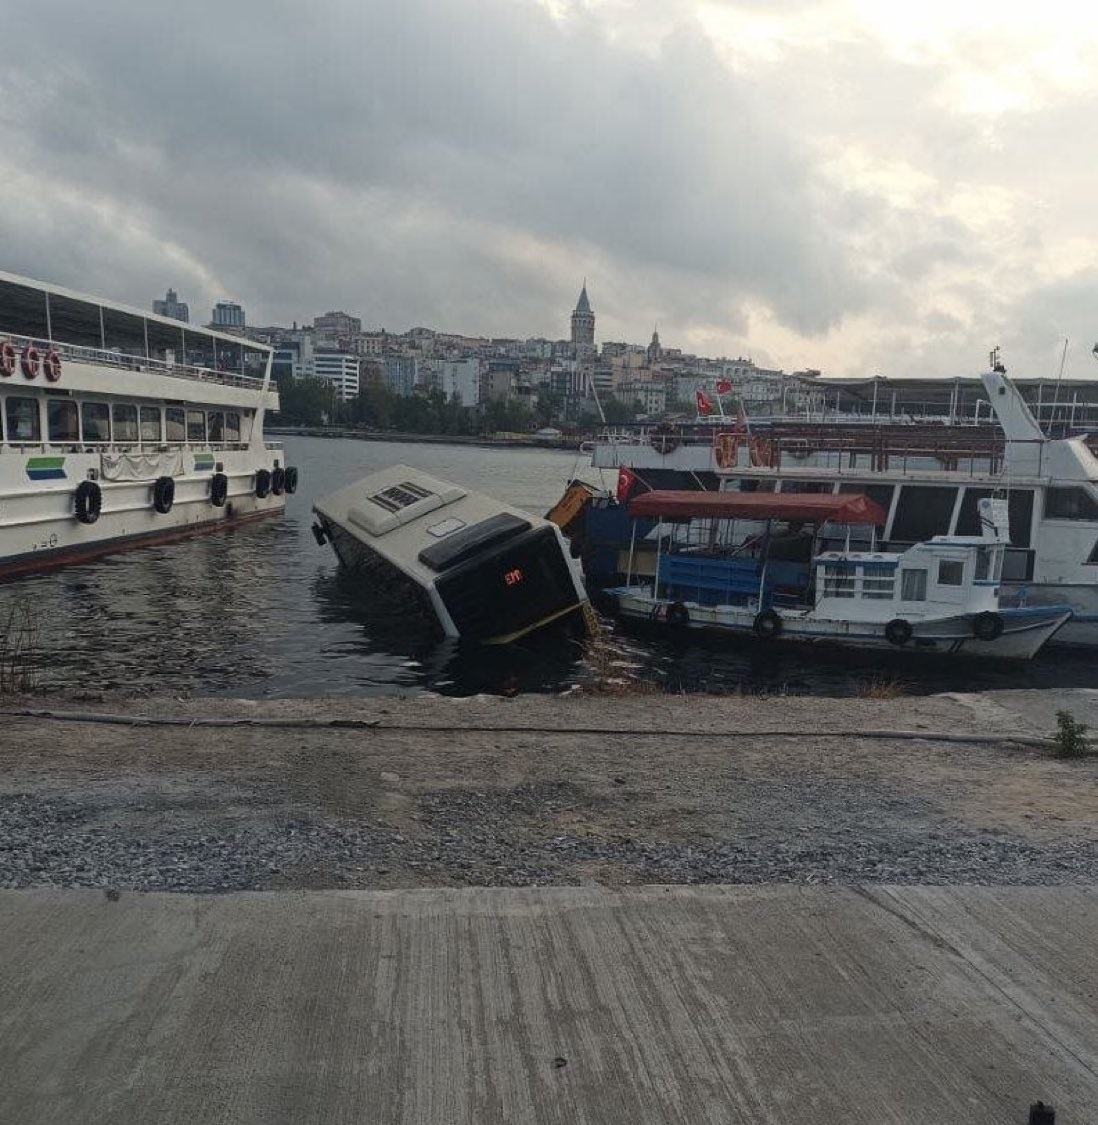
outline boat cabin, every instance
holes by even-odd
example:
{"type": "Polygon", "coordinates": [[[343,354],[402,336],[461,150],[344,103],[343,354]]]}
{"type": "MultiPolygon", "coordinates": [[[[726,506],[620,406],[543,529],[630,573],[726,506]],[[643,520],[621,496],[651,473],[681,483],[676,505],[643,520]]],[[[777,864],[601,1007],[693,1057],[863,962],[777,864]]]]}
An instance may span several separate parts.
{"type": "Polygon", "coordinates": [[[753,605],[762,608],[815,608],[819,614],[853,620],[878,620],[898,615],[916,618],[946,612],[977,612],[996,609],[1006,547],[1007,504],[985,498],[978,509],[984,534],[976,536],[936,536],[901,552],[845,549],[818,551],[818,543],[846,532],[880,526],[884,512],[865,495],[650,492],[629,503],[630,517],[658,519],[653,597],[703,606],[753,605]],[[663,534],[665,523],[689,521],[686,539],[663,534]],[[735,525],[742,520],[751,521],[754,535],[735,525]]]}
{"type": "Polygon", "coordinates": [[[885,617],[917,618],[951,612],[993,612],[999,608],[999,588],[1005,545],[982,538],[938,536],[926,543],[917,544],[904,553],[831,551],[820,554],[815,561],[815,608],[820,615],[851,620],[880,620],[885,617]]]}

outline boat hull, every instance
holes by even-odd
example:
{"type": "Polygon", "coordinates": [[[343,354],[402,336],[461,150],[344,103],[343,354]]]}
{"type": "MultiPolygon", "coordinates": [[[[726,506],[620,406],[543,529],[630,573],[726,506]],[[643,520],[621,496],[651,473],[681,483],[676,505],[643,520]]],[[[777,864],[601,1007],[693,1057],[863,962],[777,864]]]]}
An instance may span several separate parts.
{"type": "Polygon", "coordinates": [[[215,462],[197,469],[188,453],[187,471],[174,477],[174,500],[168,513],[157,512],[152,500],[155,479],[109,480],[99,475],[99,456],[79,455],[65,457],[66,478],[39,482],[10,479],[0,482],[0,580],[85,561],[124,550],[172,542],[280,514],[285,508],[286,494],[256,496],[255,477],[257,469],[271,470],[282,451],[261,450],[218,451],[216,463],[229,481],[224,504],[215,506],[210,495],[215,462]],[[96,472],[103,503],[97,520],[83,523],[76,517],[75,492],[80,481],[89,479],[89,471],[96,472]]]}
{"type": "MultiPolygon", "coordinates": [[[[981,640],[973,634],[971,614],[912,622],[911,639],[898,646],[885,636],[885,624],[824,619],[803,611],[782,613],[780,630],[764,639],[865,649],[909,652],[919,654],[964,655],[998,659],[1029,660],[1071,619],[1071,608],[1062,605],[1002,610],[1003,632],[993,640],[981,640]]],[[[678,630],[696,630],[746,637],[762,642],[756,630],[757,609],[737,606],[707,606],[689,602],[675,603],[653,597],[647,587],[628,587],[608,591],[614,611],[623,618],[678,630]]]]}

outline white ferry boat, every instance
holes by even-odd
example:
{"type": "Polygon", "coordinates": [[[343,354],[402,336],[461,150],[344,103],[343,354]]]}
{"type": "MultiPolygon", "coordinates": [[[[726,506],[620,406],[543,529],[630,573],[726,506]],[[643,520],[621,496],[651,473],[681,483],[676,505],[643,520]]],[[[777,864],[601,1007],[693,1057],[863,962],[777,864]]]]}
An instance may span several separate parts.
{"type": "Polygon", "coordinates": [[[264,413],[279,406],[270,378],[272,349],[264,345],[0,271],[0,578],[74,562],[128,547],[165,542],[281,512],[298,483],[297,469],[285,465],[280,446],[263,441],[264,413]]]}
{"type": "Polygon", "coordinates": [[[509,643],[548,625],[565,621],[585,627],[587,603],[581,574],[558,527],[551,522],[405,465],[396,465],[370,475],[316,502],[314,533],[319,545],[329,541],[344,568],[363,577],[363,594],[388,600],[404,595],[409,605],[437,624],[444,636],[491,644],[509,643]]]}
{"type": "MultiPolygon", "coordinates": [[[[1004,602],[1022,606],[1068,604],[1073,618],[1055,636],[1054,644],[1098,646],[1098,460],[1086,436],[1048,437],[998,361],[980,379],[998,425],[845,425],[838,422],[809,426],[775,421],[766,426],[728,424],[712,430],[707,448],[683,442],[661,454],[648,446],[648,457],[703,486],[707,470],[722,490],[780,493],[866,493],[882,508],[886,519],[876,534],[884,550],[899,551],[937,535],[964,536],[978,534],[978,504],[983,497],[1000,496],[1008,501],[1010,546],[1006,549],[1002,574],[1004,602]]],[[[586,534],[608,559],[616,535],[616,559],[624,557],[620,517],[604,505],[590,508],[586,534]]],[[[644,450],[617,443],[595,449],[594,465],[624,469],[641,461],[644,450]]],[[[643,466],[629,473],[643,484],[647,473],[643,466]]],[[[606,562],[603,569],[621,574],[623,566],[606,562]]],[[[660,480],[659,489],[685,486],[660,480]]]]}
{"type": "Polygon", "coordinates": [[[762,493],[651,491],[628,503],[631,518],[657,518],[657,553],[652,577],[607,591],[611,605],[619,616],[675,629],[696,629],[749,636],[765,641],[781,640],[948,655],[963,653],[999,659],[1030,659],[1071,617],[1070,606],[1004,607],[1000,600],[1000,578],[1006,545],[1007,504],[1000,500],[980,500],[981,535],[937,536],[901,551],[844,549],[816,552],[825,528],[880,525],[885,513],[865,494],[784,496],[762,493]],[[667,520],[690,529],[686,536],[668,536],[667,520]],[[763,531],[745,536],[736,532],[737,521],[763,531]]]}

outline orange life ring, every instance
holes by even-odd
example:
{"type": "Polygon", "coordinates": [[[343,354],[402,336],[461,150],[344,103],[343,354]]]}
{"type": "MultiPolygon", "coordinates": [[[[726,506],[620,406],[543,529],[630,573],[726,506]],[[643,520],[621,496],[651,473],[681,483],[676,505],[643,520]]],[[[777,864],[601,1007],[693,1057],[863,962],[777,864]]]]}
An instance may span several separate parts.
{"type": "Polygon", "coordinates": [[[52,382],[56,382],[60,380],[62,369],[61,357],[58,352],[54,350],[49,350],[43,358],[42,365],[42,369],[48,381],[52,382]]]}
{"type": "Polygon", "coordinates": [[[716,435],[715,450],[715,458],[718,468],[730,468],[737,464],[740,439],[739,434],[732,432],[723,432],[716,435]]]}
{"type": "Polygon", "coordinates": [[[10,341],[6,340],[0,343],[0,376],[9,377],[13,375],[16,369],[17,363],[17,354],[14,346],[10,341]]]}
{"type": "Polygon", "coordinates": [[[28,344],[23,350],[21,360],[21,368],[24,376],[28,379],[33,379],[37,377],[39,370],[40,354],[33,344],[28,344]]]}
{"type": "Polygon", "coordinates": [[[763,438],[753,437],[750,441],[749,448],[750,462],[753,467],[773,467],[775,454],[775,443],[771,440],[763,438]]]}

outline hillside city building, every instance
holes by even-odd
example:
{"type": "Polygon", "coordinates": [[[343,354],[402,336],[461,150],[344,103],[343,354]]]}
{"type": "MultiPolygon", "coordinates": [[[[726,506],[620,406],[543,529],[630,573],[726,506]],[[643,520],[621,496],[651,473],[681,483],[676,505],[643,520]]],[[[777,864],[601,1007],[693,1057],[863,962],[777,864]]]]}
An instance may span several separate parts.
{"type": "MultiPolygon", "coordinates": [[[[274,347],[273,373],[276,380],[316,378],[331,382],[335,401],[347,403],[374,385],[400,397],[435,392],[466,409],[480,409],[490,403],[514,402],[530,409],[542,404],[542,416],[570,422],[597,421],[613,408],[616,417],[658,418],[695,416],[697,388],[730,385],[727,399],[756,414],[810,407],[816,393],[815,373],[789,374],[759,367],[748,357],[714,359],[693,355],[663,344],[656,328],[648,345],[611,341],[595,342],[596,321],[585,278],[576,304],[570,315],[568,339],[478,337],[441,332],[419,325],[399,334],[363,325],[362,317],[340,310],[319,314],[308,324],[247,330],[274,347]]],[[[245,313],[239,305],[221,301],[213,312],[216,327],[244,333],[245,313]]]]}

